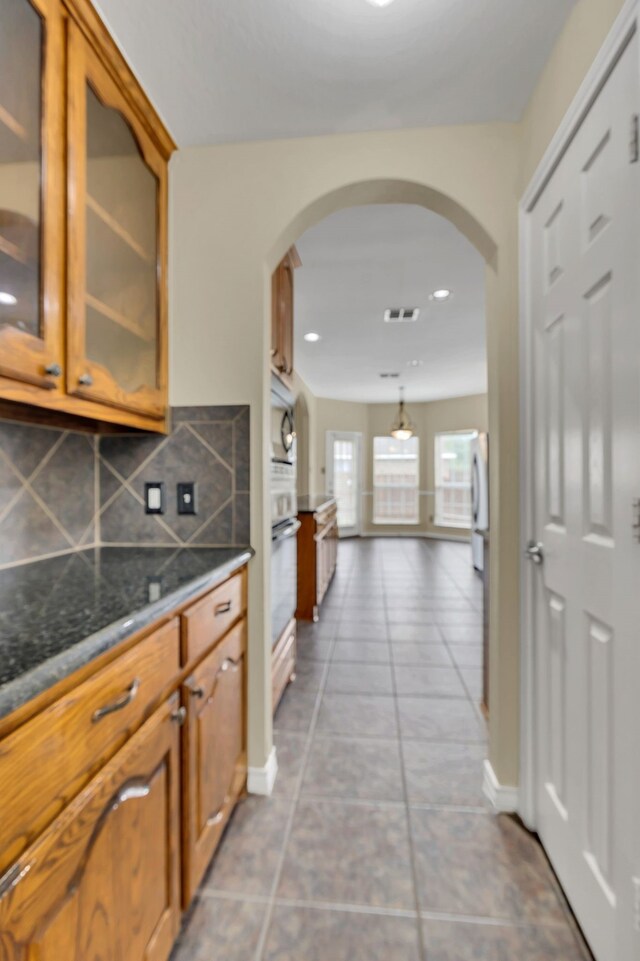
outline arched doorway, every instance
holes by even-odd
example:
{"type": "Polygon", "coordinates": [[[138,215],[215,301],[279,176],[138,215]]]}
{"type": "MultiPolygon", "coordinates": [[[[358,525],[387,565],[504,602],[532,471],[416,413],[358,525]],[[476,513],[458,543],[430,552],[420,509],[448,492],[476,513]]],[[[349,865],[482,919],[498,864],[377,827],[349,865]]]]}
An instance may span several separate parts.
{"type": "Polygon", "coordinates": [[[290,246],[308,229],[332,213],[347,207],[373,204],[406,203],[423,207],[449,220],[474,245],[486,263],[487,321],[489,388],[489,430],[492,436],[493,459],[491,468],[492,536],[494,543],[491,560],[491,638],[490,645],[492,705],[489,757],[491,774],[497,769],[507,770],[506,784],[517,784],[518,748],[518,698],[517,694],[519,601],[518,594],[518,506],[517,453],[517,410],[512,398],[517,395],[517,369],[502,355],[504,346],[501,342],[503,279],[500,275],[499,245],[478,217],[452,196],[429,185],[408,180],[372,179],[347,184],[319,196],[299,210],[280,233],[268,252],[264,266],[265,289],[264,331],[268,330],[270,322],[270,305],[268,283],[272,270],[290,246]],[[503,408],[507,396],[500,384],[510,379],[510,421],[503,408]]]}

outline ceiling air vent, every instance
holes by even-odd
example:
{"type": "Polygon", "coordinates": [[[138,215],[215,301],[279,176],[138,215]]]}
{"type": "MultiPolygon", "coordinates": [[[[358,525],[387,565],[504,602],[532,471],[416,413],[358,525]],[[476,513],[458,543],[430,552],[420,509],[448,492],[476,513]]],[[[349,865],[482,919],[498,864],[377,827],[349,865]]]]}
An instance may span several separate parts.
{"type": "Polygon", "coordinates": [[[378,375],[384,379],[395,379],[400,377],[398,376],[400,376],[398,372],[382,372],[378,375]]]}
{"type": "Polygon", "coordinates": [[[419,308],[408,308],[392,308],[385,310],[384,317],[384,323],[411,323],[417,321],[420,312],[419,308]]]}

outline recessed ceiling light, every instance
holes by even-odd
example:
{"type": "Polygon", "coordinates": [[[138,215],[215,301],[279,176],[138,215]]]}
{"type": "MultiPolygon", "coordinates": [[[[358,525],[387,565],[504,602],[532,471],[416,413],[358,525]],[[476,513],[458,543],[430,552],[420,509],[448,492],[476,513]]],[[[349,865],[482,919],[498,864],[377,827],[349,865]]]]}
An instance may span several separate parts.
{"type": "Polygon", "coordinates": [[[10,306],[14,306],[17,302],[17,298],[13,295],[7,292],[0,291],[0,304],[10,306]]]}
{"type": "Polygon", "coordinates": [[[450,298],[452,291],[445,288],[434,290],[431,295],[431,299],[442,302],[450,298]]]}
{"type": "Polygon", "coordinates": [[[410,367],[415,368],[423,366],[424,362],[423,360],[418,359],[415,359],[407,361],[407,366],[410,367]]]}
{"type": "Polygon", "coordinates": [[[394,0],[367,0],[372,5],[381,8],[386,6],[390,4],[394,0]]]}
{"type": "Polygon", "coordinates": [[[315,343],[319,341],[322,337],[317,333],[313,332],[309,332],[304,335],[304,340],[311,343],[315,343]]]}

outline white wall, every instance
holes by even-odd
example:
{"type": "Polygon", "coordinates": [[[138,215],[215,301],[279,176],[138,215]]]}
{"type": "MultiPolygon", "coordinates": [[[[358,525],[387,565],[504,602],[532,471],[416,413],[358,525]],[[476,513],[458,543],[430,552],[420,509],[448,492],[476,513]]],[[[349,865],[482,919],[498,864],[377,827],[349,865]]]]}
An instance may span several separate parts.
{"type": "MultiPolygon", "coordinates": [[[[578,0],[547,64],[520,125],[496,124],[436,128],[187,149],[176,154],[171,164],[170,229],[171,402],[179,404],[250,403],[252,414],[252,538],[257,554],[250,573],[249,716],[249,756],[252,766],[264,763],[271,745],[268,609],[269,585],[269,530],[265,467],[267,455],[269,277],[282,254],[307,228],[335,210],[358,203],[413,202],[429,207],[454,222],[487,258],[488,418],[492,442],[492,595],[490,759],[502,784],[517,784],[519,740],[519,631],[518,324],[517,202],[621,6],[623,0],[578,0]]],[[[307,467],[311,477],[318,476],[318,462],[307,467]]]]}
{"type": "Polygon", "coordinates": [[[518,770],[518,702],[512,693],[518,677],[518,476],[510,455],[518,445],[517,314],[517,186],[519,170],[519,131],[513,124],[491,124],[193,148],[176,153],[171,165],[170,214],[170,312],[171,402],[177,404],[250,403],[252,414],[252,539],[256,554],[250,573],[249,699],[249,760],[252,767],[264,764],[271,745],[268,608],[269,590],[269,515],[266,489],[270,273],[289,246],[311,225],[340,207],[371,202],[413,202],[429,207],[454,222],[487,259],[487,318],[490,391],[489,420],[493,437],[494,565],[493,655],[496,663],[506,665],[494,684],[490,753],[498,775],[506,783],[516,783],[518,770]]]}
{"type": "MultiPolygon", "coordinates": [[[[363,466],[362,489],[366,492],[373,491],[373,467],[372,450],[374,437],[387,435],[397,412],[397,404],[360,404],[315,397],[315,435],[311,439],[316,451],[317,470],[312,493],[326,493],[326,432],[333,430],[359,432],[363,437],[363,466]]],[[[416,435],[420,442],[420,487],[422,491],[435,491],[435,470],[434,449],[436,432],[470,429],[480,431],[488,431],[488,395],[470,395],[472,396],[425,403],[406,404],[416,428],[416,435]]],[[[464,530],[438,527],[433,523],[434,501],[432,497],[421,497],[420,522],[414,526],[374,525],[372,517],[372,497],[367,495],[363,499],[363,534],[405,534],[451,536],[457,537],[466,535],[464,530]]]]}

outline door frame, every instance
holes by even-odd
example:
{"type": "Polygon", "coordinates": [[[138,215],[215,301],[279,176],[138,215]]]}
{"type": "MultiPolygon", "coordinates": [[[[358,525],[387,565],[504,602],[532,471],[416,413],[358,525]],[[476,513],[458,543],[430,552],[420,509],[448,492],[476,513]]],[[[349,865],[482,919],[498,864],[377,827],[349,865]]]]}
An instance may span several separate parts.
{"type": "MultiPolygon", "coordinates": [[[[359,495],[356,500],[357,521],[353,528],[349,528],[349,534],[343,536],[362,536],[363,506],[363,465],[362,461],[363,441],[363,436],[361,432],[353,431],[333,430],[327,429],[325,436],[325,485],[328,489],[329,474],[328,470],[331,463],[331,477],[334,482],[333,469],[333,443],[335,439],[347,439],[355,441],[360,486],[359,495]]],[[[338,526],[339,537],[343,537],[338,526]]],[[[327,494],[335,495],[327,489],[327,494]]]]}
{"type": "MultiPolygon", "coordinates": [[[[548,147],[519,204],[520,304],[520,541],[521,552],[520,577],[521,600],[520,611],[520,693],[521,697],[520,768],[518,812],[527,826],[534,830],[537,826],[537,809],[536,794],[538,773],[535,758],[535,745],[537,714],[535,675],[536,660],[534,622],[535,581],[533,567],[523,559],[526,544],[534,529],[534,476],[535,462],[533,408],[534,393],[530,362],[532,355],[532,325],[530,299],[531,213],[574,137],[633,35],[640,30],[640,0],[626,0],[609,33],[548,147]]],[[[638,69],[638,83],[640,87],[640,63],[638,69]]]]}

